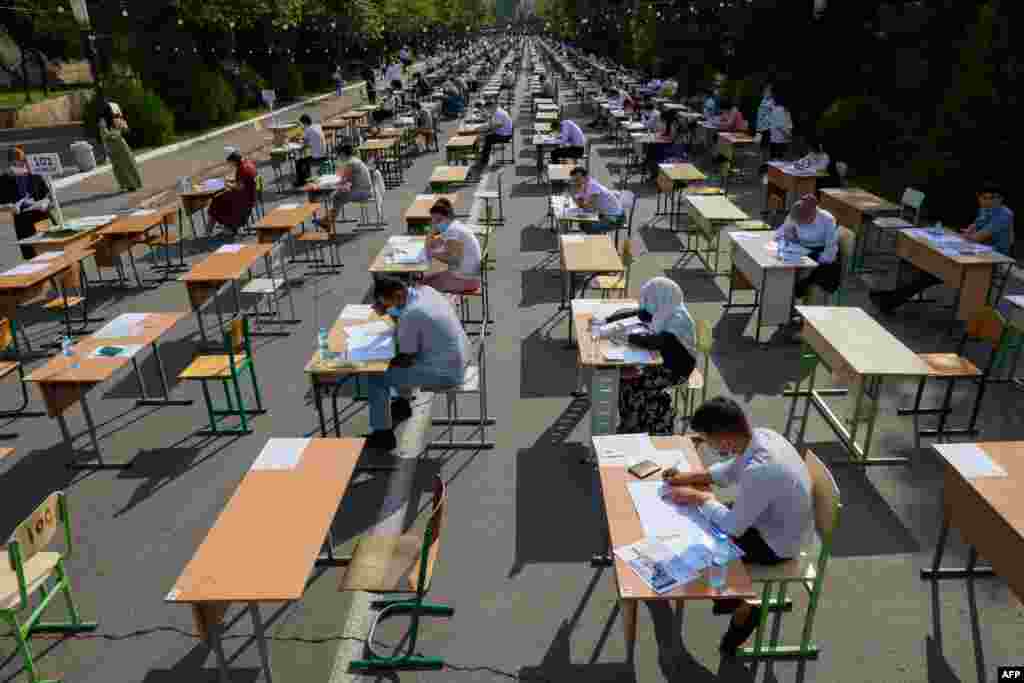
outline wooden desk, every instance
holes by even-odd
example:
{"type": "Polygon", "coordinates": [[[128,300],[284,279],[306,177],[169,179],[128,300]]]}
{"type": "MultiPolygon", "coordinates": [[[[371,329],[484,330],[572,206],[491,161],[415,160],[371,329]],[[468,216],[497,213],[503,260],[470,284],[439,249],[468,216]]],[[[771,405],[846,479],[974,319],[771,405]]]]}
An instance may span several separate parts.
{"type": "Polygon", "coordinates": [[[568,301],[576,298],[576,276],[582,277],[581,288],[588,280],[597,275],[624,272],[625,268],[611,238],[606,235],[561,235],[559,239],[559,246],[563,285],[560,310],[566,310],[568,301]]]}
{"type": "Polygon", "coordinates": [[[590,374],[589,389],[592,436],[615,433],[619,410],[618,403],[620,374],[623,367],[640,367],[648,365],[662,365],[663,359],[658,351],[650,352],[651,358],[649,362],[639,364],[607,359],[603,353],[609,343],[604,340],[595,340],[591,334],[590,321],[595,316],[606,318],[619,310],[639,308],[637,300],[587,300],[573,299],[571,303],[571,329],[575,329],[575,336],[577,340],[577,366],[590,374]]]}
{"type": "Polygon", "coordinates": [[[458,135],[451,138],[446,144],[446,157],[448,165],[453,165],[458,162],[462,161],[468,164],[469,160],[476,155],[479,135],[458,135]]]}
{"type": "MultiPolygon", "coordinates": [[[[78,250],[64,256],[48,259],[37,258],[0,273],[0,316],[5,317],[15,322],[19,320],[20,306],[45,295],[51,288],[67,296],[60,284],[60,279],[86,256],[94,254],[91,250],[78,250]],[[14,270],[19,270],[33,267],[33,272],[7,274],[14,270]]],[[[24,337],[27,355],[34,355],[27,333],[24,337]]],[[[17,335],[14,336],[15,353],[22,357],[22,352],[18,345],[17,335]]]]}
{"type": "Polygon", "coordinates": [[[430,194],[418,195],[414,201],[406,211],[404,215],[408,233],[412,234],[421,232],[425,225],[428,230],[431,223],[430,210],[439,198],[447,198],[451,203],[453,207],[457,206],[458,195],[454,193],[447,194],[430,194]]]}
{"type": "Polygon", "coordinates": [[[765,209],[782,211],[787,210],[792,203],[792,197],[815,192],[818,178],[826,177],[827,173],[820,171],[813,175],[791,173],[789,165],[782,162],[767,162],[767,180],[765,202],[765,209]]]}
{"type": "Polygon", "coordinates": [[[489,124],[483,123],[477,124],[464,124],[458,128],[456,135],[459,136],[477,136],[487,131],[489,124]]]}
{"type": "Polygon", "coordinates": [[[86,220],[103,220],[98,223],[81,224],[79,219],[66,220],[62,230],[56,226],[50,227],[49,221],[41,221],[36,224],[37,234],[29,238],[17,241],[18,246],[27,246],[32,248],[36,256],[44,253],[72,251],[76,249],[89,248],[97,231],[109,225],[118,218],[117,214],[105,216],[89,217],[86,220]],[[40,223],[45,226],[40,228],[40,223]]]}
{"type": "Polygon", "coordinates": [[[683,215],[683,193],[689,183],[706,181],[707,177],[695,165],[688,163],[679,164],[659,164],[659,170],[656,183],[658,189],[655,221],[665,216],[669,217],[670,226],[674,229],[678,215],[683,215]]]}
{"type": "Polygon", "coordinates": [[[692,195],[685,197],[688,207],[689,214],[698,230],[687,232],[686,246],[681,254],[683,259],[690,254],[695,255],[712,274],[718,275],[720,245],[722,226],[751,218],[724,195],[692,195]],[[714,266],[707,260],[706,256],[713,256],[714,266]],[[706,246],[702,249],[700,243],[702,239],[706,246]]]}
{"type": "MultiPolygon", "coordinates": [[[[122,286],[124,282],[122,255],[127,253],[136,282],[139,288],[145,287],[132,252],[133,247],[146,241],[150,232],[159,228],[164,238],[168,236],[169,225],[177,224],[178,206],[173,204],[154,209],[142,210],[119,217],[109,225],[99,230],[97,234],[98,241],[92,245],[96,252],[96,266],[116,267],[122,286]]],[[[168,266],[170,266],[170,252],[167,250],[168,266]]],[[[166,276],[156,281],[161,282],[168,280],[166,276]]]]}
{"type": "MultiPolygon", "coordinates": [[[[1005,580],[1018,599],[1024,600],[1024,573],[1021,569],[1020,558],[1024,552],[1024,507],[1020,495],[1021,485],[1024,481],[1024,463],[1020,460],[1024,445],[1022,441],[974,443],[1008,474],[1003,477],[965,478],[948,460],[944,466],[943,521],[931,568],[920,571],[923,579],[964,578],[997,574],[1005,580]],[[942,568],[941,563],[950,527],[956,527],[971,549],[967,568],[961,569],[942,568]],[[979,553],[991,563],[989,567],[976,567],[976,561],[979,553]]],[[[937,444],[932,448],[940,453],[951,445],[937,444]]]]}
{"type": "Polygon", "coordinates": [[[471,169],[469,166],[436,166],[429,181],[432,192],[448,192],[453,184],[462,184],[466,183],[471,169]]]}
{"type": "Polygon", "coordinates": [[[332,524],[364,445],[364,439],[271,439],[267,444],[282,448],[301,449],[297,464],[266,470],[258,458],[244,478],[164,600],[169,603],[191,604],[197,627],[216,654],[222,683],[231,680],[222,643],[223,617],[232,602],[245,603],[249,609],[267,683],[272,680],[265,630],[260,613],[260,602],[291,602],[301,598],[312,569],[320,563],[334,565],[332,524]],[[330,554],[324,562],[318,555],[326,540],[330,554]]]}
{"type": "Polygon", "coordinates": [[[131,464],[111,464],[103,460],[96,433],[96,428],[86,396],[95,386],[106,381],[117,371],[131,362],[138,382],[141,398],[136,405],[143,406],[190,405],[192,400],[172,400],[169,396],[169,388],[157,341],[188,314],[184,312],[167,313],[123,314],[112,320],[103,328],[73,346],[74,358],[57,355],[27,376],[25,381],[37,383],[49,415],[57,419],[66,445],[73,452],[73,439],[67,425],[65,413],[70,406],[80,402],[97,463],[71,463],[70,468],[90,470],[130,468],[131,464]],[[162,399],[148,396],[136,357],[146,345],[152,346],[161,382],[162,399]],[[102,356],[90,357],[94,351],[105,346],[130,346],[140,346],[134,353],[111,357],[102,356]],[[72,367],[77,360],[79,367],[72,367]]]}
{"type": "MultiPolygon", "coordinates": [[[[614,556],[614,566],[620,607],[622,612],[628,658],[632,659],[637,634],[637,607],[640,601],[670,601],[675,603],[677,611],[675,623],[681,624],[682,612],[686,602],[696,600],[742,599],[756,597],[750,576],[742,560],[735,560],[729,564],[726,584],[722,590],[714,590],[702,577],[666,593],[659,594],[650,589],[623,560],[614,556]]],[[[628,489],[628,483],[636,480],[622,464],[598,466],[602,499],[608,526],[610,547],[614,548],[638,542],[644,538],[643,528],[628,489]]],[[[668,437],[651,437],[654,447],[660,450],[682,450],[689,461],[691,471],[700,472],[705,469],[689,437],[672,436],[668,437]]],[[[593,441],[597,449],[599,437],[593,441]]]]}
{"type": "Polygon", "coordinates": [[[930,374],[929,366],[862,309],[853,307],[796,306],[804,321],[802,331],[805,356],[814,363],[806,380],[809,384],[807,391],[801,391],[802,379],[797,381],[793,390],[784,392],[784,396],[791,396],[793,401],[791,414],[796,415],[795,408],[799,398],[806,398],[798,442],[802,440],[810,408],[813,404],[849,452],[852,464],[906,464],[907,458],[870,458],[869,453],[884,379],[916,378],[930,374]],[[822,398],[822,394],[841,395],[848,393],[846,389],[815,390],[815,378],[819,364],[823,364],[836,377],[850,384],[855,392],[854,406],[851,416],[847,421],[851,426],[849,432],[839,418],[835,416],[822,398]],[[863,446],[856,443],[860,423],[867,423],[863,446]]]}
{"type": "Polygon", "coordinates": [[[735,161],[736,152],[736,148],[754,144],[754,138],[746,133],[726,132],[720,132],[718,136],[717,152],[723,156],[731,162],[735,161]]]}
{"type": "MultiPolygon", "coordinates": [[[[308,202],[297,206],[285,205],[279,206],[268,213],[254,226],[260,244],[272,244],[294,232],[296,228],[304,228],[304,223],[317,214],[322,205],[318,203],[308,202]]],[[[294,249],[292,253],[294,257],[294,249]]]]}
{"type": "MultiPolygon", "coordinates": [[[[230,283],[236,310],[230,316],[242,315],[242,308],[239,281],[242,276],[248,274],[258,260],[263,259],[268,278],[274,278],[272,253],[275,245],[265,243],[246,245],[224,245],[191,268],[180,280],[185,283],[191,306],[199,327],[201,338],[204,345],[209,344],[201,309],[212,299],[218,320],[218,331],[222,330],[226,322],[218,291],[230,283]]],[[[278,324],[298,324],[293,297],[289,283],[286,258],[279,258],[281,273],[290,306],[291,319],[280,319],[280,310],[272,321],[278,324]]],[[[287,331],[275,331],[253,330],[251,336],[286,336],[287,331]]]]}
{"type": "Polygon", "coordinates": [[[179,198],[185,214],[188,218],[193,237],[197,237],[193,217],[196,212],[201,212],[204,235],[209,236],[209,228],[205,211],[215,196],[226,191],[225,187],[214,189],[205,188],[199,185],[193,185],[191,192],[179,193],[179,198]]]}
{"type": "Polygon", "coordinates": [[[782,325],[790,321],[794,299],[794,290],[800,271],[817,267],[816,262],[805,256],[798,261],[787,261],[779,258],[774,231],[756,232],[735,231],[727,233],[731,243],[731,266],[729,296],[724,308],[747,307],[757,308],[755,341],[760,343],[760,331],[763,325],[782,325]],[[751,290],[755,292],[754,304],[738,304],[733,302],[733,292],[751,290]]]}
{"type": "Polygon", "coordinates": [[[857,243],[854,256],[855,266],[860,267],[866,253],[870,227],[874,217],[888,213],[899,213],[900,206],[866,191],[855,188],[825,188],[820,191],[819,207],[833,214],[838,225],[846,226],[857,233],[857,243]]]}
{"type": "MultiPolygon", "coordinates": [[[[389,251],[398,242],[390,242],[395,236],[393,236],[378,253],[369,267],[368,271],[374,275],[386,275],[410,277],[414,275],[420,275],[427,272],[431,269],[431,260],[429,259],[415,263],[391,263],[388,259],[389,251]]],[[[399,237],[407,237],[409,241],[417,243],[426,243],[426,236],[396,236],[399,237]]]]}
{"type": "MultiPolygon", "coordinates": [[[[327,436],[327,427],[323,405],[323,395],[327,387],[340,385],[352,377],[356,383],[356,393],[359,397],[359,378],[366,375],[381,374],[388,369],[390,361],[377,361],[359,362],[348,360],[348,328],[367,324],[371,322],[382,321],[394,324],[393,319],[387,315],[380,315],[373,311],[363,317],[347,317],[344,309],[328,332],[328,348],[333,353],[338,354],[337,359],[324,361],[320,357],[318,352],[314,352],[305,367],[305,371],[311,382],[321,430],[321,436],[327,436]]],[[[332,397],[332,410],[335,436],[340,436],[340,422],[338,410],[337,392],[332,397]]]]}
{"type": "MultiPolygon", "coordinates": [[[[1014,260],[995,251],[976,254],[947,254],[942,252],[940,246],[920,234],[918,229],[914,228],[897,231],[897,256],[912,265],[941,279],[945,285],[956,290],[955,317],[962,321],[967,321],[987,304],[989,291],[996,266],[1013,264],[1014,260]]],[[[952,231],[946,230],[946,235],[958,235],[952,231]]]]}

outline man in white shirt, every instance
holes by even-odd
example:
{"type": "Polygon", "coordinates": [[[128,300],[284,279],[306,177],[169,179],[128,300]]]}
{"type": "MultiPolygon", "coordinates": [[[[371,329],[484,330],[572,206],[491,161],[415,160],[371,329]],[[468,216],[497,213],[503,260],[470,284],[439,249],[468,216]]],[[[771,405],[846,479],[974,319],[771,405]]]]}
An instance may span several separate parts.
{"type": "MultiPolygon", "coordinates": [[[[690,430],[698,434],[707,445],[728,459],[713,465],[702,473],[682,473],[670,468],[664,475],[669,487],[667,497],[680,504],[695,505],[714,527],[727,534],[744,552],[743,562],[772,565],[797,557],[813,526],[813,506],[810,477],[802,458],[792,445],[780,434],[765,428],[752,429],[741,407],[731,399],[719,396],[696,409],[690,423],[690,430]],[[737,485],[735,502],[731,508],[721,503],[708,488],[713,484],[719,486],[737,485]]],[[[716,601],[714,612],[721,613],[735,612],[733,619],[720,644],[720,653],[734,657],[738,649],[753,632],[760,620],[760,609],[739,601],[716,601]]]]}
{"type": "Polygon", "coordinates": [[[621,223],[624,215],[623,207],[617,195],[597,181],[589,176],[588,171],[582,167],[576,167],[571,173],[575,188],[574,196],[577,207],[596,211],[599,216],[599,223],[581,223],[581,230],[590,234],[602,234],[614,228],[613,223],[621,223]]]}
{"type": "Polygon", "coordinates": [[[433,233],[426,244],[431,257],[448,264],[448,270],[431,273],[424,276],[422,282],[441,292],[457,294],[475,291],[480,287],[480,276],[482,256],[481,246],[474,233],[461,222],[453,220],[453,208],[446,198],[440,198],[430,210],[433,233]]]}
{"type": "Polygon", "coordinates": [[[325,160],[327,156],[325,137],[321,125],[312,123],[311,117],[307,114],[302,114],[299,120],[304,129],[303,136],[305,146],[308,150],[308,155],[296,160],[295,166],[296,168],[295,187],[302,187],[309,179],[312,167],[319,164],[325,160]]]}
{"type": "Polygon", "coordinates": [[[777,229],[776,238],[779,244],[798,245],[807,251],[807,256],[819,264],[812,271],[802,270],[800,279],[795,288],[795,296],[799,298],[803,297],[811,285],[815,284],[830,293],[838,289],[841,277],[841,269],[838,253],[838,227],[832,214],[825,210],[818,208],[816,196],[808,193],[795,202],[786,221],[777,229]]]}
{"type": "Polygon", "coordinates": [[[491,149],[495,143],[507,143],[511,142],[514,132],[512,119],[506,110],[500,107],[496,101],[490,100],[486,107],[491,119],[491,127],[485,138],[480,160],[480,164],[485,167],[489,164],[491,149]]]}
{"type": "Polygon", "coordinates": [[[585,153],[586,138],[578,124],[567,118],[562,118],[555,124],[559,124],[558,147],[551,152],[551,164],[559,164],[565,158],[581,160],[585,153]]]}
{"type": "Polygon", "coordinates": [[[395,278],[380,278],[374,285],[374,308],[380,315],[389,314],[396,322],[396,354],[385,372],[367,375],[370,434],[366,442],[367,447],[389,451],[398,445],[393,430],[394,423],[411,417],[410,397],[415,386],[457,386],[463,382],[467,363],[468,339],[448,298],[428,286],[412,287],[395,278]],[[388,404],[392,388],[397,390],[401,398],[388,404]]]}

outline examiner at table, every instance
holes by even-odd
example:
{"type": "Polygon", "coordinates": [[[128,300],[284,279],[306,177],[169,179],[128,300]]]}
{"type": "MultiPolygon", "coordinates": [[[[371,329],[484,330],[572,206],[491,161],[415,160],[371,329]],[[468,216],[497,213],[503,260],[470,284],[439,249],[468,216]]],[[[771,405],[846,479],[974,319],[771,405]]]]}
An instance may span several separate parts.
{"type": "MultiPolygon", "coordinates": [[[[14,213],[14,224],[15,234],[18,240],[28,239],[36,234],[35,224],[48,218],[51,201],[49,187],[44,177],[33,173],[29,169],[23,147],[15,146],[9,152],[10,169],[0,177],[0,204],[10,205],[14,213]]],[[[20,247],[23,258],[31,259],[37,254],[32,246],[23,245],[20,247]]]]}
{"type": "MultiPolygon", "coordinates": [[[[693,505],[717,528],[729,535],[744,552],[743,561],[752,564],[774,565],[796,557],[809,536],[813,521],[813,506],[809,473],[800,455],[786,438],[774,431],[763,428],[752,429],[741,407],[733,399],[718,397],[702,405],[695,411],[689,426],[709,447],[725,460],[712,465],[703,473],[686,473],[671,469],[663,474],[669,486],[667,496],[677,503],[693,505]],[[712,492],[701,489],[713,484],[720,487],[736,485],[735,502],[731,508],[721,503],[712,492]]],[[[718,614],[734,612],[729,628],[721,640],[720,653],[731,658],[753,632],[760,619],[760,609],[744,601],[715,601],[714,612],[718,614]]]]}
{"type": "Polygon", "coordinates": [[[429,386],[456,386],[463,383],[467,361],[468,339],[449,300],[430,286],[409,287],[405,282],[392,278],[380,278],[374,286],[374,308],[378,313],[392,316],[397,322],[396,339],[397,353],[386,372],[368,375],[369,424],[372,431],[367,440],[367,447],[389,451],[397,446],[393,425],[411,417],[411,398],[414,387],[429,386]],[[399,399],[389,403],[392,387],[399,393],[399,399]]]}
{"type": "Polygon", "coordinates": [[[673,435],[676,413],[671,396],[667,390],[686,380],[695,368],[696,347],[695,324],[684,302],[684,295],[677,283],[667,277],[655,277],[640,287],[639,308],[620,311],[597,323],[611,323],[635,316],[648,327],[648,332],[612,336],[617,340],[641,348],[661,352],[663,364],[645,366],[641,369],[631,367],[622,369],[619,399],[619,433],[645,433],[653,435],[673,435]]]}
{"type": "Polygon", "coordinates": [[[612,229],[612,221],[621,222],[624,212],[622,205],[619,199],[613,192],[591,177],[586,169],[582,167],[576,167],[570,172],[574,185],[574,196],[577,207],[597,211],[600,219],[597,224],[583,223],[580,228],[585,232],[593,234],[603,234],[612,229]]]}
{"type": "Polygon", "coordinates": [[[776,231],[776,239],[779,245],[798,245],[808,251],[807,256],[818,264],[817,268],[801,273],[801,278],[795,288],[795,297],[800,298],[804,296],[811,285],[816,285],[830,293],[834,292],[839,288],[841,277],[841,268],[838,249],[838,227],[832,214],[818,207],[817,200],[813,194],[805,194],[793,206],[787,219],[776,231]]]}

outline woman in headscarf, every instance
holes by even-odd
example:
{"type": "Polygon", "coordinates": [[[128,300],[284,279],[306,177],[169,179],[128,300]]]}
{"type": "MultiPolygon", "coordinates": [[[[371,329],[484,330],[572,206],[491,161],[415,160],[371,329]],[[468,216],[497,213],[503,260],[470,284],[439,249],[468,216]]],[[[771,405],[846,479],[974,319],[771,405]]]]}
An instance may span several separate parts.
{"type": "Polygon", "coordinates": [[[647,332],[630,334],[623,340],[634,346],[660,352],[663,359],[662,366],[645,366],[639,373],[633,367],[623,370],[619,399],[620,422],[618,433],[646,433],[654,435],[669,435],[673,434],[676,415],[668,389],[686,380],[694,369],[696,362],[696,337],[695,324],[685,305],[682,290],[675,282],[665,277],[657,277],[645,282],[640,291],[639,308],[619,311],[603,322],[613,322],[635,316],[649,328],[647,332]]]}
{"type": "Polygon", "coordinates": [[[119,105],[113,102],[107,102],[100,116],[99,126],[102,139],[108,154],[115,177],[120,187],[123,192],[131,192],[142,188],[142,182],[140,172],[131,150],[123,136],[128,130],[128,123],[119,105]]]}

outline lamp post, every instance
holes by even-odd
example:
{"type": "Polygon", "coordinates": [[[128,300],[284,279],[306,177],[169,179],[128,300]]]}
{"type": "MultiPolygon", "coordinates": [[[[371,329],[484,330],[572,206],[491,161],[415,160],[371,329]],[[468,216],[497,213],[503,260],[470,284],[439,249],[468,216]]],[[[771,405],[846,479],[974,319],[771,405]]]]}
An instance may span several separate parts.
{"type": "Polygon", "coordinates": [[[92,28],[88,10],[87,0],[70,0],[71,8],[75,19],[81,30],[83,49],[90,66],[91,73],[96,91],[98,111],[102,111],[105,103],[102,86],[101,77],[96,47],[96,35],[92,28]]]}

